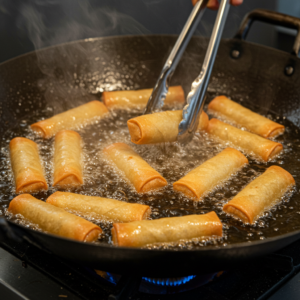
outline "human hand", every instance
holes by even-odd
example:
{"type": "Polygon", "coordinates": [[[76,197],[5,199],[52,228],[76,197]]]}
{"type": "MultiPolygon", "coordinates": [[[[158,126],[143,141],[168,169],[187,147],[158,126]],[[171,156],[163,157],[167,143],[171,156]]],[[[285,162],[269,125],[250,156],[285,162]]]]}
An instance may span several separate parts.
{"type": "MultiPolygon", "coordinates": [[[[219,8],[219,1],[217,0],[209,0],[208,5],[207,3],[207,7],[211,9],[216,10],[219,8]]],[[[243,0],[230,0],[230,3],[235,6],[237,6],[243,3],[243,0]]],[[[192,0],[193,5],[194,5],[200,0],[192,0]]]]}

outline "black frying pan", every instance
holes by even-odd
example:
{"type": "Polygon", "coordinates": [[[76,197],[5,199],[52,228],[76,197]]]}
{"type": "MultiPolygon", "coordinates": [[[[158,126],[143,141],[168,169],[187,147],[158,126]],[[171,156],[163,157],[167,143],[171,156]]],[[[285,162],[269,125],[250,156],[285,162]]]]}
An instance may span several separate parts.
{"type": "MultiPolygon", "coordinates": [[[[85,40],[45,49],[10,60],[0,65],[0,115],[1,121],[0,132],[1,142],[5,145],[5,132],[27,116],[35,114],[38,110],[49,106],[54,107],[59,104],[61,109],[69,109],[68,100],[76,101],[74,94],[80,99],[77,105],[89,99],[101,96],[101,91],[113,85],[117,90],[128,87],[137,88],[148,88],[154,85],[165,58],[175,42],[176,36],[129,36],[125,37],[101,38],[85,40]],[[97,72],[100,81],[94,85],[93,72],[97,72]],[[80,84],[72,73],[81,74],[83,80],[80,84]]],[[[257,10],[245,19],[237,36],[233,39],[221,41],[209,88],[215,94],[226,94],[236,99],[249,99],[264,112],[268,109],[291,120],[295,126],[300,127],[300,61],[298,57],[300,20],[275,13],[257,10]],[[298,35],[292,54],[248,43],[243,40],[251,23],[255,19],[298,29],[298,35]]],[[[221,248],[209,246],[202,249],[192,250],[170,251],[124,248],[82,243],[31,230],[0,217],[0,239],[4,241],[10,237],[21,242],[26,240],[45,250],[64,258],[89,265],[95,268],[120,274],[128,273],[159,277],[171,277],[210,272],[227,269],[244,261],[273,252],[300,238],[300,222],[297,217],[297,209],[287,214],[292,221],[286,231],[280,231],[271,238],[255,242],[234,244],[221,248]]],[[[187,89],[199,72],[207,40],[196,36],[191,41],[172,80],[172,85],[181,84],[187,89]]],[[[292,173],[296,178],[296,183],[300,186],[299,162],[295,162],[292,173]]],[[[12,197],[1,195],[0,205],[2,209],[8,204],[12,197]]],[[[294,203],[300,202],[300,195],[297,191],[293,196],[294,203]]]]}

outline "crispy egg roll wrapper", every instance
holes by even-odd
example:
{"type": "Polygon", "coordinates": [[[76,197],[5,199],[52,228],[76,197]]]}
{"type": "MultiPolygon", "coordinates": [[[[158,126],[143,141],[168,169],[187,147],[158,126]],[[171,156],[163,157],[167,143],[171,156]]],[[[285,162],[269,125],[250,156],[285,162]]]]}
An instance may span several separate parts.
{"type": "Polygon", "coordinates": [[[54,166],[54,179],[53,186],[57,185],[61,187],[75,187],[79,186],[83,184],[82,163],[82,140],[80,136],[77,132],[68,130],[64,130],[57,133],[55,137],[54,166]]]}
{"type": "Polygon", "coordinates": [[[108,113],[106,106],[102,103],[96,100],[92,101],[77,107],[56,115],[46,120],[40,121],[31,125],[31,129],[41,136],[46,139],[50,138],[54,135],[61,130],[66,129],[73,129],[83,125],[87,125],[93,122],[95,118],[99,118],[108,113]]]}
{"type": "Polygon", "coordinates": [[[193,215],[178,217],[165,218],[153,220],[136,221],[128,223],[113,223],[112,235],[113,243],[118,246],[135,247],[141,247],[147,245],[147,244],[176,242],[182,240],[189,240],[193,238],[216,236],[222,236],[222,223],[215,212],[211,212],[203,215],[193,215]]]}
{"type": "Polygon", "coordinates": [[[191,171],[186,175],[182,178],[173,184],[174,190],[184,193],[186,196],[191,198],[195,200],[200,200],[201,197],[206,194],[219,184],[238,171],[243,166],[248,163],[248,160],[242,153],[235,149],[231,148],[227,148],[214,157],[206,161],[201,165],[191,171]]]}
{"type": "Polygon", "coordinates": [[[87,241],[89,242],[97,240],[100,233],[102,233],[102,229],[98,226],[82,218],[67,212],[63,209],[39,200],[28,194],[23,194],[14,198],[9,205],[8,211],[14,215],[19,214],[32,223],[37,224],[42,230],[52,234],[80,241],[87,241]]]}
{"type": "Polygon", "coordinates": [[[87,216],[93,216],[99,219],[105,219],[114,222],[128,222],[137,221],[141,220],[146,219],[150,216],[151,210],[149,206],[135,203],[128,203],[118,200],[99,197],[89,196],[84,195],[65,192],[56,192],[48,198],[46,202],[61,208],[71,210],[87,216]]]}
{"type": "Polygon", "coordinates": [[[270,137],[274,137],[283,133],[284,133],[285,127],[282,125],[251,111],[252,110],[248,109],[224,96],[218,96],[209,103],[208,109],[214,112],[219,113],[229,119],[232,120],[239,125],[246,128],[247,130],[266,138],[270,137]]]}
{"type": "Polygon", "coordinates": [[[208,129],[206,129],[208,133],[213,135],[217,137],[226,142],[227,141],[233,144],[233,146],[242,148],[246,152],[250,154],[253,153],[262,159],[266,162],[271,159],[278,154],[283,150],[283,146],[279,143],[266,139],[257,135],[237,128],[214,118],[209,121],[208,129]]]}
{"type": "Polygon", "coordinates": [[[11,140],[9,145],[10,149],[11,164],[15,179],[16,193],[21,193],[36,192],[48,189],[47,183],[45,178],[39,155],[38,147],[36,143],[26,138],[18,137],[11,140]]]}
{"type": "MultiPolygon", "coordinates": [[[[128,108],[133,107],[146,106],[147,103],[152,93],[152,89],[143,89],[141,90],[117,91],[103,92],[102,97],[104,103],[109,109],[116,108],[128,108]]],[[[174,86],[170,87],[166,98],[164,104],[180,103],[185,103],[185,97],[184,92],[181,86],[174,86]]]]}
{"type": "MultiPolygon", "coordinates": [[[[178,110],[176,111],[168,111],[151,114],[143,115],[129,120],[127,123],[131,137],[131,141],[136,144],[150,144],[166,142],[173,142],[177,140],[178,130],[178,126],[182,119],[182,110],[178,110]]],[[[207,128],[208,124],[208,117],[206,113],[202,111],[199,121],[198,130],[202,130],[207,128]]]]}
{"type": "Polygon", "coordinates": [[[271,166],[260,176],[258,177],[249,184],[231,200],[226,204],[224,205],[223,210],[227,213],[241,219],[245,223],[253,224],[264,212],[281,201],[281,197],[295,184],[295,181],[291,174],[282,168],[277,166],[271,166]]]}
{"type": "Polygon", "coordinates": [[[158,189],[167,185],[167,181],[155,170],[134,151],[131,147],[126,144],[122,143],[115,143],[104,149],[103,152],[107,158],[115,164],[120,171],[124,173],[127,179],[133,184],[135,188],[138,193],[142,193],[147,192],[158,189]]]}

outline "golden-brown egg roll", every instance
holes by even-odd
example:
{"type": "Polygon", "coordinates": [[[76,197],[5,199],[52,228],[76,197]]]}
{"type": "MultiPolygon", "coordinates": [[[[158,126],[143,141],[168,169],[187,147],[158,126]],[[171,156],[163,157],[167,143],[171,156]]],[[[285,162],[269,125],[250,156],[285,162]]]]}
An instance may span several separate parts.
{"type": "Polygon", "coordinates": [[[167,181],[155,170],[134,151],[131,147],[126,144],[122,143],[115,143],[104,149],[103,152],[106,157],[115,164],[120,171],[124,173],[126,178],[133,184],[135,188],[138,193],[142,193],[152,191],[158,189],[167,185],[167,181]]]}
{"type": "Polygon", "coordinates": [[[91,242],[97,240],[100,233],[102,233],[102,229],[98,226],[82,218],[67,212],[63,209],[39,200],[28,194],[23,194],[14,198],[9,205],[8,211],[14,215],[19,214],[32,223],[36,224],[42,230],[52,234],[80,241],[84,241],[91,242]]]}
{"type": "MultiPolygon", "coordinates": [[[[128,120],[127,123],[131,137],[131,141],[136,144],[150,144],[168,142],[173,142],[177,140],[178,130],[178,126],[182,119],[182,110],[178,110],[176,111],[167,111],[151,114],[144,115],[128,120]]],[[[202,111],[199,121],[198,130],[202,130],[207,128],[208,124],[208,117],[206,113],[202,111]]]]}
{"type": "Polygon", "coordinates": [[[31,129],[41,136],[46,139],[50,138],[54,135],[61,130],[66,129],[73,129],[90,124],[97,118],[103,117],[108,111],[104,104],[96,100],[95,100],[56,115],[48,119],[35,123],[31,125],[31,129]]]}
{"type": "Polygon", "coordinates": [[[268,161],[281,152],[283,148],[282,144],[266,139],[257,135],[237,128],[214,118],[209,121],[208,129],[206,129],[208,133],[221,139],[221,140],[230,142],[233,146],[241,148],[249,154],[254,154],[259,157],[265,161],[268,161]]]}
{"type": "MultiPolygon", "coordinates": [[[[143,89],[141,90],[117,91],[103,92],[102,97],[104,103],[109,109],[116,108],[144,107],[145,107],[152,93],[152,89],[143,89]]],[[[164,104],[180,103],[184,104],[185,100],[184,92],[181,86],[174,86],[170,87],[166,98],[164,104]]]]}
{"type": "Polygon", "coordinates": [[[55,137],[54,164],[54,179],[53,186],[57,185],[64,188],[69,187],[75,187],[79,186],[83,184],[82,163],[82,140],[80,136],[77,132],[68,130],[64,130],[58,132],[55,137]]]}
{"type": "Polygon", "coordinates": [[[188,197],[192,198],[194,200],[200,200],[202,196],[206,194],[219,184],[235,173],[243,166],[248,163],[247,159],[242,153],[235,149],[231,148],[227,148],[214,157],[208,160],[196,168],[191,171],[186,175],[182,178],[173,184],[174,190],[184,193],[188,197]]]}
{"type": "Polygon", "coordinates": [[[226,204],[224,205],[223,210],[227,213],[241,219],[245,223],[253,224],[264,212],[281,201],[281,197],[295,184],[295,180],[290,173],[278,166],[271,166],[260,176],[258,177],[249,184],[231,200],[226,204]]]}
{"type": "Polygon", "coordinates": [[[188,240],[195,238],[217,236],[222,236],[222,223],[215,212],[211,212],[203,215],[191,215],[179,217],[163,218],[162,219],[138,221],[127,223],[114,223],[112,230],[112,237],[114,245],[130,247],[141,247],[148,244],[168,242],[176,242],[182,240],[188,240]]]}
{"type": "Polygon", "coordinates": [[[231,100],[224,96],[218,96],[210,102],[207,108],[213,112],[218,113],[227,118],[234,121],[237,124],[245,128],[249,131],[264,137],[266,138],[270,137],[274,137],[284,133],[285,127],[282,125],[272,121],[254,112],[231,100]]]}
{"type": "Polygon", "coordinates": [[[11,140],[9,145],[10,149],[11,164],[15,179],[16,193],[21,193],[36,192],[48,189],[47,183],[45,178],[39,155],[38,147],[36,143],[26,138],[18,137],[11,140]]]}
{"type": "Polygon", "coordinates": [[[84,195],[64,192],[56,192],[48,198],[46,202],[61,208],[70,210],[81,214],[88,217],[94,217],[98,219],[102,219],[114,222],[129,222],[143,220],[148,218],[151,213],[151,209],[148,205],[144,205],[136,203],[128,203],[118,200],[99,197],[88,196],[84,195]]]}

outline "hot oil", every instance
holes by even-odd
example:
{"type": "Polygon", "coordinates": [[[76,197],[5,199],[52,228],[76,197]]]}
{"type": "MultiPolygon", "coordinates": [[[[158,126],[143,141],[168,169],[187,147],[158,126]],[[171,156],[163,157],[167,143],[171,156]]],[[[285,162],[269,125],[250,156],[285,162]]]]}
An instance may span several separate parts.
{"type": "MultiPolygon", "coordinates": [[[[192,201],[183,195],[173,191],[172,184],[193,169],[229,146],[212,139],[206,133],[197,133],[192,142],[185,146],[181,146],[176,143],[168,143],[157,145],[136,145],[130,142],[130,135],[126,124],[127,120],[141,114],[141,110],[115,110],[107,117],[93,124],[78,130],[84,142],[84,186],[69,191],[88,195],[111,198],[132,203],[139,203],[149,205],[152,210],[151,219],[180,216],[194,214],[202,214],[214,211],[218,214],[223,224],[223,238],[215,239],[195,239],[172,244],[153,245],[148,247],[158,249],[182,249],[201,248],[207,246],[214,246],[218,247],[243,242],[250,242],[264,239],[300,229],[300,212],[299,191],[296,189],[284,196],[280,204],[274,207],[269,211],[252,226],[243,223],[228,216],[222,211],[222,207],[244,187],[252,180],[261,174],[271,165],[278,165],[289,171],[294,177],[298,186],[300,177],[300,150],[299,129],[285,119],[272,114],[268,117],[286,126],[286,133],[275,140],[283,144],[285,152],[267,164],[252,157],[248,157],[250,164],[231,177],[198,202],[192,201]],[[123,142],[131,145],[138,154],[142,157],[168,181],[168,185],[163,189],[145,194],[138,194],[133,187],[105,158],[101,153],[104,148],[115,142],[123,142]]],[[[4,214],[10,200],[16,197],[12,172],[10,167],[8,146],[11,139],[18,136],[30,138],[38,144],[43,162],[47,181],[50,190],[33,195],[39,199],[44,200],[58,189],[51,187],[53,168],[53,145],[54,139],[44,140],[38,137],[29,129],[29,125],[43,118],[49,117],[51,112],[46,110],[20,121],[13,129],[4,135],[0,169],[1,174],[0,189],[0,214],[4,214]]],[[[105,237],[98,242],[100,243],[111,244],[111,223],[103,220],[96,220],[90,217],[91,221],[101,226],[105,233],[105,237]]]]}

